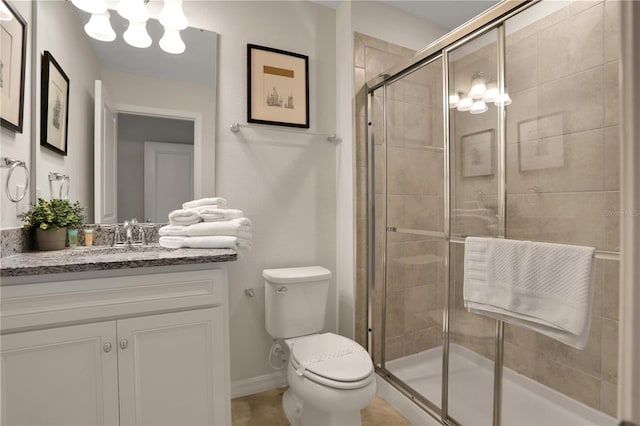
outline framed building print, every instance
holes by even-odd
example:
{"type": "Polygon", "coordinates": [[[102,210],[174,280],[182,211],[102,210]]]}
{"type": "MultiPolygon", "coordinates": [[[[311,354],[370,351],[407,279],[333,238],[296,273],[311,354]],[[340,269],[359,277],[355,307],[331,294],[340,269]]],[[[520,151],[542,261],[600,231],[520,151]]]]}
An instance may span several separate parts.
{"type": "Polygon", "coordinates": [[[60,66],[53,57],[49,51],[45,51],[42,58],[41,87],[41,145],[50,149],[63,155],[67,155],[67,138],[69,90],[69,79],[60,66]]]}
{"type": "Polygon", "coordinates": [[[308,69],[308,56],[266,47],[248,44],[248,69],[247,73],[248,81],[248,122],[266,124],[304,128],[309,128],[309,92],[308,69]]]}
{"type": "Polygon", "coordinates": [[[19,133],[23,131],[24,96],[25,84],[26,38],[26,23],[20,14],[6,0],[1,0],[0,7],[0,88],[1,95],[0,106],[0,124],[4,127],[19,133]]]}

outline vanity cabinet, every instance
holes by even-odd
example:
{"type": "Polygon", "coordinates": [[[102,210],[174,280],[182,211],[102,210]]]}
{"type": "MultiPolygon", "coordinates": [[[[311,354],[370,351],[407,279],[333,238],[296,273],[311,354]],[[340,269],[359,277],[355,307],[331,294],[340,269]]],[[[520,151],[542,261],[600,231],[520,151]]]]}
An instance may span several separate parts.
{"type": "Polygon", "coordinates": [[[219,270],[70,281],[3,287],[2,338],[2,424],[58,425],[231,425],[228,353],[228,318],[226,302],[226,275],[219,270]],[[168,305],[179,306],[167,310],[168,305]],[[35,323],[34,315],[41,323],[35,323]]]}

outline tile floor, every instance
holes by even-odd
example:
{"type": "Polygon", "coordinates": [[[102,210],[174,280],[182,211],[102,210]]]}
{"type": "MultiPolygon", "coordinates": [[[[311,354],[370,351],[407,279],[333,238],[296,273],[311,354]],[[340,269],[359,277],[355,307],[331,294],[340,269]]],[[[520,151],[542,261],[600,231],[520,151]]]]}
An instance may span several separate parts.
{"type": "MultiPolygon", "coordinates": [[[[232,400],[232,426],[289,426],[281,406],[282,394],[287,390],[286,386],[232,400]]],[[[410,422],[392,406],[384,400],[376,396],[370,405],[361,411],[363,426],[409,426],[410,422]]]]}

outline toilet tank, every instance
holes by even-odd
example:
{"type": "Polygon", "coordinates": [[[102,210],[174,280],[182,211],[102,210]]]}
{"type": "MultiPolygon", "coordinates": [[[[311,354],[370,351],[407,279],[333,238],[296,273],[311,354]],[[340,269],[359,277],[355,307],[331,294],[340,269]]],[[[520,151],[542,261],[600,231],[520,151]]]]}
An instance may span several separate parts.
{"type": "Polygon", "coordinates": [[[269,269],[262,271],[265,279],[265,322],[268,333],[274,338],[288,338],[311,334],[322,331],[325,325],[329,283],[331,271],[319,266],[293,268],[269,269]]]}

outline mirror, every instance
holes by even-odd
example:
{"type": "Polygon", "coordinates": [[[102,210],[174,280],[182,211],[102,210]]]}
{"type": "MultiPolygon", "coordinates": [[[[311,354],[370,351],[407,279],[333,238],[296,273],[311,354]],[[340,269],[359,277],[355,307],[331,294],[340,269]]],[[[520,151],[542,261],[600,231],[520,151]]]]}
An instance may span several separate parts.
{"type": "MultiPolygon", "coordinates": [[[[151,17],[147,23],[147,30],[152,40],[152,46],[143,49],[130,46],[122,39],[129,23],[114,10],[110,10],[110,22],[116,34],[114,42],[97,41],[88,36],[83,29],[91,15],[76,8],[69,2],[38,1],[37,51],[41,53],[47,49],[57,59],[70,77],[69,156],[61,159],[40,148],[38,175],[53,171],[68,175],[72,182],[70,198],[79,199],[82,204],[89,207],[89,220],[98,223],[114,223],[135,218],[140,221],[165,222],[169,212],[188,200],[214,194],[215,133],[217,33],[189,27],[180,33],[187,49],[181,54],[166,53],[158,46],[164,30],[156,18],[163,3],[153,0],[147,4],[151,17]],[[77,161],[87,163],[83,168],[77,161]],[[74,155],[81,160],[71,160],[74,155]]],[[[47,188],[42,177],[38,176],[40,187],[47,188]]],[[[108,1],[110,8],[118,2],[108,1]]]]}

